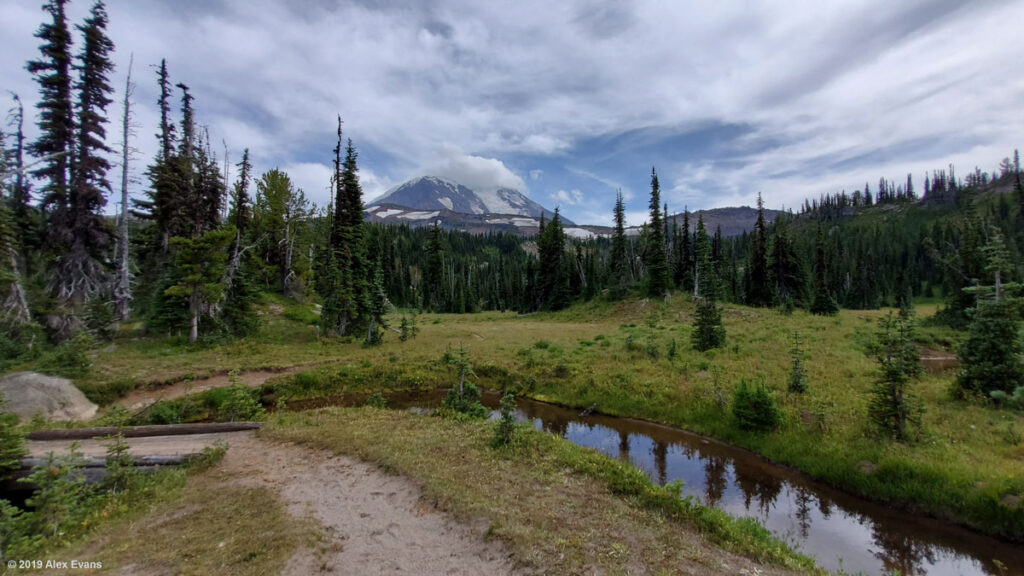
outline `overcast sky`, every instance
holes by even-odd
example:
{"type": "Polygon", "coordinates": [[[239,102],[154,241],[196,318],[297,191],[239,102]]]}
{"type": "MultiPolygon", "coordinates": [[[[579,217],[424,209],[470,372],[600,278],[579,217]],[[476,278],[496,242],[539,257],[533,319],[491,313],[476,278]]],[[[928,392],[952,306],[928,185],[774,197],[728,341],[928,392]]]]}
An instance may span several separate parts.
{"type": "MultiPolygon", "coordinates": [[[[166,57],[172,80],[191,86],[200,123],[206,124],[221,158],[225,140],[233,164],[248,146],[258,171],[280,166],[317,204],[326,205],[337,114],[360,154],[361,179],[367,201],[408,178],[428,174],[450,178],[473,188],[513,187],[580,223],[610,224],[615,191],[622,188],[632,225],[644,221],[651,165],[656,166],[670,211],[752,204],[760,190],[770,208],[798,206],[806,196],[872,186],[883,176],[903,182],[910,171],[920,191],[926,171],[955,163],[961,175],[977,166],[990,172],[1020,144],[1024,128],[1024,2],[879,0],[782,2],[483,1],[201,0],[109,0],[110,34],[116,45],[114,83],[121,94],[130,53],[134,53],[138,131],[135,194],[144,188],[142,172],[156,150],[155,64],[166,57]]],[[[39,53],[33,34],[45,17],[37,0],[0,0],[0,89],[19,93],[34,123],[37,89],[23,65],[39,53]]],[[[71,0],[70,18],[80,23],[92,2],[71,0]]],[[[107,114],[118,117],[118,103],[107,114]]]]}

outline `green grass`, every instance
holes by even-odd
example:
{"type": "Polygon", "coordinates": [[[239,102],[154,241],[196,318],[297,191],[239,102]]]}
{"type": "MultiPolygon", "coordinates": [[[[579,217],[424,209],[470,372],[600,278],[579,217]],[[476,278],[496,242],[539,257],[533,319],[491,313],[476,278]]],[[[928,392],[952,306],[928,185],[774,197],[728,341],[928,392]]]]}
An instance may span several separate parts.
{"type": "MultiPolygon", "coordinates": [[[[667,304],[650,301],[588,302],[562,312],[525,315],[491,312],[472,315],[421,315],[419,337],[403,343],[390,331],[383,346],[368,349],[355,342],[317,341],[311,328],[267,310],[262,334],[250,340],[216,348],[190,348],[152,339],[119,343],[117,353],[99,354],[89,377],[81,385],[105,389],[134,375],[142,381],[155,382],[237,368],[247,369],[321,363],[307,372],[271,379],[262,394],[270,402],[359,391],[450,386],[456,377],[438,360],[447,349],[465,345],[481,385],[491,388],[515,387],[533,398],[581,408],[597,403],[599,412],[656,421],[712,435],[802,470],[823,481],[862,496],[965,523],[987,532],[1024,541],[1024,510],[1002,504],[1024,494],[1024,414],[953,401],[947,392],[954,373],[928,375],[913,387],[927,410],[915,441],[907,446],[879,438],[867,424],[867,402],[875,365],[872,353],[876,323],[883,311],[842,311],[837,317],[817,317],[798,311],[788,316],[769,310],[726,305],[722,316],[728,335],[725,347],[700,354],[689,346],[693,305],[686,296],[674,295],[667,304]],[[782,425],[777,432],[761,434],[740,431],[719,398],[730,399],[739,380],[764,384],[773,392],[782,411],[782,425]],[[792,332],[800,332],[809,392],[797,397],[785,394],[792,332]],[[860,471],[863,460],[878,466],[870,475],[860,471]],[[673,339],[678,348],[671,360],[666,349],[673,339]]],[[[944,327],[924,326],[919,329],[921,345],[949,356],[961,335],[944,327]]],[[[917,313],[923,318],[935,312],[935,304],[923,304],[917,313]]]]}
{"type": "Polygon", "coordinates": [[[488,533],[507,542],[518,561],[550,573],[573,574],[596,570],[602,573],[635,573],[640,566],[646,573],[676,573],[681,567],[699,565],[720,572],[738,561],[705,544],[695,531],[722,548],[765,563],[798,571],[816,571],[811,560],[792,551],[752,520],[737,520],[720,511],[681,497],[677,488],[656,486],[637,468],[528,427],[519,427],[509,448],[492,449],[493,422],[421,416],[372,408],[331,408],[318,411],[280,414],[272,417],[263,432],[277,439],[293,441],[371,461],[387,470],[410,477],[423,486],[426,500],[468,522],[487,517],[491,525],[488,533]]]}

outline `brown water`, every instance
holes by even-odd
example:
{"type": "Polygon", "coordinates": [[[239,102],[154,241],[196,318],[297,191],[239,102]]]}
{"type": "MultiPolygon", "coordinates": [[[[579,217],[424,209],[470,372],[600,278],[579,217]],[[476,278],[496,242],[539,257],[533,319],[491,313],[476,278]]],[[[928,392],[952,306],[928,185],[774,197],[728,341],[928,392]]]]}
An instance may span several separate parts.
{"type": "MultiPolygon", "coordinates": [[[[991,575],[1024,576],[1024,548],[940,521],[905,513],[869,502],[812,481],[800,473],[770,463],[752,453],[689,432],[642,421],[598,415],[579,416],[579,411],[519,398],[516,418],[546,432],[557,434],[578,445],[630,462],[659,484],[681,479],[684,493],[736,516],[755,518],[779,538],[813,558],[825,569],[876,575],[898,573],[904,576],[991,575]],[[1007,572],[1000,572],[993,559],[1008,567],[1007,572]]],[[[395,393],[388,398],[389,408],[426,411],[439,405],[446,391],[395,393]]],[[[362,403],[362,397],[313,400],[289,405],[289,409],[362,403]]],[[[499,395],[485,392],[482,402],[493,409],[498,407],[499,395]]]]}

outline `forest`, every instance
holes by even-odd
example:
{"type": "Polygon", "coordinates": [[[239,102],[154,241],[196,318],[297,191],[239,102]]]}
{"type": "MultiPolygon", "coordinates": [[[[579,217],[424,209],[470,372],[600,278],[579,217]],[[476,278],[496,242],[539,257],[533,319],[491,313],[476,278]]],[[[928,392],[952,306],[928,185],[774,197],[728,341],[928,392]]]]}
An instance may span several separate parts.
{"type": "MultiPolygon", "coordinates": [[[[859,496],[900,506],[1017,542],[1024,537],[1023,508],[1007,504],[1006,495],[1024,494],[1009,455],[1020,443],[1020,410],[1024,409],[1024,365],[1020,326],[1024,313],[1024,185],[1016,149],[989,171],[938,167],[916,184],[913,175],[819,196],[769,221],[760,195],[754,228],[732,238],[706,228],[702,216],[666,205],[656,167],[636,166],[650,177],[647,220],[639,230],[627,229],[623,194],[607,207],[615,228],[609,236],[567,237],[558,209],[533,236],[473,234],[431,226],[367,223],[360,180],[358,134],[348,134],[341,116],[330,120],[336,146],[321,153],[332,164],[330,203],[317,207],[282,169],[255,174],[247,148],[232,166],[202,121],[202,99],[166,60],[150,63],[156,73],[141,80],[133,69],[115,71],[105,3],[98,0],[82,23],[69,23],[64,0],[48,0],[38,32],[39,56],[25,65],[39,89],[35,111],[12,93],[8,121],[0,131],[0,374],[28,369],[69,377],[97,403],[111,406],[131,391],[205,374],[311,366],[242,396],[251,413],[342,392],[374,393],[451,386],[446,406],[466,420],[488,415],[471,380],[533,399],[683,427],[741,446],[859,496]],[[985,433],[1010,439],[985,455],[980,480],[959,453],[942,419],[959,424],[989,422],[985,433]],[[136,135],[132,94],[136,81],[157,86],[159,123],[136,135]],[[940,348],[957,359],[956,371],[927,376],[921,366],[922,349],[940,348]],[[888,476],[864,478],[851,473],[862,462],[889,462],[888,476]],[[157,154],[135,163],[132,139],[155,138],[157,154]],[[142,194],[132,194],[131,173],[144,174],[142,194]],[[122,346],[124,358],[105,358],[100,350],[122,346]],[[269,350],[276,355],[262,361],[244,348],[269,350]],[[639,365],[639,377],[622,373],[621,362],[639,365]],[[432,334],[436,343],[413,343],[418,332],[432,334]],[[39,136],[29,140],[25,126],[35,118],[39,136]],[[124,79],[121,101],[115,102],[115,77],[124,79]],[[153,368],[151,380],[130,374],[153,368]],[[516,334],[489,333],[500,324],[516,334]],[[505,348],[484,337],[514,341],[505,348]]],[[[744,555],[774,559],[789,568],[804,565],[735,525],[689,507],[677,514],[720,535],[744,555]]],[[[133,415],[132,424],[159,424],[221,418],[226,412],[205,400],[171,402],[133,415]]],[[[672,487],[621,488],[653,507],[672,487]]],[[[502,400],[504,446],[519,431],[510,418],[516,404],[502,400]]],[[[369,415],[354,420],[383,434],[369,415]]],[[[551,451],[582,469],[581,457],[551,451]]],[[[399,470],[423,471],[396,456],[399,470]]],[[[280,437],[301,437],[304,432],[281,428],[280,437]]],[[[601,482],[626,481],[595,471],[601,482]]],[[[395,415],[392,426],[416,428],[395,415]]],[[[970,446],[988,445],[980,435],[970,446]]]]}

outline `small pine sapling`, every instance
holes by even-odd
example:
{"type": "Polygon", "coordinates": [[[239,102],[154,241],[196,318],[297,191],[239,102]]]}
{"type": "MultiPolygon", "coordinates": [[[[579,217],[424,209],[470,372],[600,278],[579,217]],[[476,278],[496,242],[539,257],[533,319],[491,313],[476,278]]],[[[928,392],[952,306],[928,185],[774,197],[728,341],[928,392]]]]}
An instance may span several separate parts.
{"type": "Polygon", "coordinates": [[[515,394],[510,390],[506,390],[501,400],[500,407],[500,417],[495,426],[495,434],[492,440],[492,446],[496,448],[509,445],[512,440],[515,428],[515,421],[514,416],[516,409],[515,394]]]}
{"type": "Polygon", "coordinates": [[[802,360],[803,353],[800,349],[800,341],[798,333],[794,333],[794,345],[791,351],[792,361],[792,367],[788,383],[788,391],[797,394],[802,394],[807,391],[807,387],[802,360]]]}

